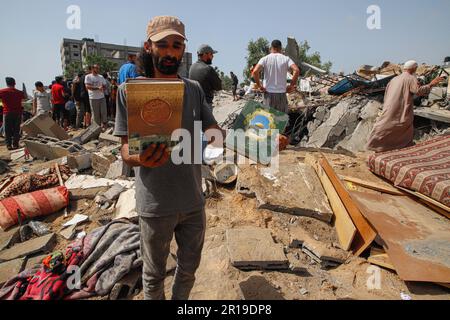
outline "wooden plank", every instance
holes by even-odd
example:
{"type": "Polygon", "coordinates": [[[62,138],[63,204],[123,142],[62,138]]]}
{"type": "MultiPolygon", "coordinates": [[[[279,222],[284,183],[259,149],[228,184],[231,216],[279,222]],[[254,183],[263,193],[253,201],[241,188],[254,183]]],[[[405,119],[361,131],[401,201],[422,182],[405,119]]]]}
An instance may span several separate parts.
{"type": "Polygon", "coordinates": [[[395,271],[395,267],[392,264],[387,253],[382,249],[379,249],[372,246],[370,255],[368,261],[372,264],[373,264],[386,268],[390,269],[394,271],[395,271]]]}
{"type": "Polygon", "coordinates": [[[409,197],[402,197],[385,194],[376,194],[353,191],[349,193],[364,215],[376,229],[384,243],[384,247],[393,266],[402,280],[409,281],[448,283],[450,278],[450,220],[435,214],[432,210],[409,197]]]}
{"type": "Polygon", "coordinates": [[[351,182],[360,186],[370,189],[381,192],[395,195],[404,196],[405,194],[394,187],[388,186],[383,185],[375,182],[364,180],[357,178],[347,176],[339,175],[339,178],[346,181],[351,182]]]}
{"type": "Polygon", "coordinates": [[[433,209],[434,209],[438,208],[442,210],[436,210],[437,212],[450,219],[450,208],[439,202],[429,197],[418,192],[414,191],[401,187],[396,187],[408,193],[425,201],[426,203],[431,205],[433,209]]]}
{"type": "Polygon", "coordinates": [[[335,220],[335,225],[339,241],[341,248],[347,251],[351,249],[350,248],[357,231],[351,219],[347,210],[339,197],[330,180],[324,171],[322,167],[318,165],[317,158],[313,156],[307,155],[304,162],[310,165],[315,169],[325,191],[333,211],[335,220]]]}
{"type": "Polygon", "coordinates": [[[350,216],[357,230],[352,245],[352,251],[357,256],[361,255],[372,243],[377,235],[376,231],[369,224],[353,201],[348,191],[340,180],[327,160],[324,157],[319,160],[319,163],[324,170],[334,187],[350,216]]]}

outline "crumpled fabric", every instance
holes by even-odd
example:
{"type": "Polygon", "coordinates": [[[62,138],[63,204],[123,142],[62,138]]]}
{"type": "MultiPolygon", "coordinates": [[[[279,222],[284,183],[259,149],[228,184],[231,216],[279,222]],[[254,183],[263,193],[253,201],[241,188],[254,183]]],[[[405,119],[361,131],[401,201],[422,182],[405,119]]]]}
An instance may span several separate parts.
{"type": "Polygon", "coordinates": [[[47,262],[36,268],[26,270],[7,282],[0,291],[0,300],[58,300],[63,299],[70,300],[83,299],[98,295],[103,296],[108,295],[115,284],[128,274],[138,268],[142,268],[142,261],[140,251],[140,227],[125,220],[117,220],[95,230],[86,236],[71,243],[66,250],[64,268],[57,268],[53,271],[50,266],[61,266],[63,260],[59,254],[53,254],[48,257],[47,262]],[[69,289],[67,285],[68,278],[73,275],[73,271],[67,272],[68,266],[78,266],[81,279],[81,287],[77,289],[69,289]],[[60,262],[56,264],[49,263],[55,259],[60,262]]]}
{"type": "MultiPolygon", "coordinates": [[[[50,169],[50,173],[46,175],[32,174],[27,173],[16,176],[13,180],[0,194],[0,201],[9,197],[33,192],[34,191],[51,188],[59,185],[59,181],[58,176],[54,167],[50,169]]],[[[60,165],[59,167],[62,179],[66,180],[70,177],[71,173],[70,168],[64,165],[60,165]]]]}

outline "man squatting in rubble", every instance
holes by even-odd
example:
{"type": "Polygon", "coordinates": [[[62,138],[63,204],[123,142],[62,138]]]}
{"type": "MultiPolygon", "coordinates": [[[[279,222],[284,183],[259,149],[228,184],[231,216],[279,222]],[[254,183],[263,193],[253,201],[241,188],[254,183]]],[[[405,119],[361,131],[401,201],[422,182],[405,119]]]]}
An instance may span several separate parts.
{"type": "Polygon", "coordinates": [[[432,80],[430,84],[424,86],[420,86],[418,80],[415,76],[418,66],[416,61],[411,60],[405,63],[403,73],[391,80],[387,87],[384,100],[384,105],[382,113],[374,127],[367,145],[367,149],[377,152],[384,152],[408,147],[413,145],[414,129],[413,123],[414,119],[414,108],[413,101],[414,95],[423,96],[429,93],[431,89],[442,81],[444,77],[438,77],[432,80]]]}
{"type": "MultiPolygon", "coordinates": [[[[122,84],[118,91],[116,122],[114,135],[122,137],[122,155],[124,162],[136,169],[136,199],[141,235],[141,253],[143,261],[143,278],[144,300],[160,300],[165,299],[164,283],[167,259],[170,252],[170,244],[174,234],[178,246],[176,271],[172,288],[172,300],[187,300],[195,281],[195,272],[199,266],[204,242],[206,223],[204,206],[205,202],[202,189],[201,164],[187,164],[175,165],[170,158],[170,153],[165,145],[152,145],[140,155],[129,155],[127,123],[126,84],[122,84]]],[[[178,78],[177,74],[185,49],[185,26],[177,17],[159,16],[151,20],[148,25],[146,41],[138,62],[138,67],[146,77],[163,78],[178,78]]],[[[202,121],[202,129],[210,142],[212,138],[208,133],[220,130],[198,82],[182,78],[185,86],[183,106],[182,127],[189,131],[192,149],[194,149],[194,121],[202,121]]]]}

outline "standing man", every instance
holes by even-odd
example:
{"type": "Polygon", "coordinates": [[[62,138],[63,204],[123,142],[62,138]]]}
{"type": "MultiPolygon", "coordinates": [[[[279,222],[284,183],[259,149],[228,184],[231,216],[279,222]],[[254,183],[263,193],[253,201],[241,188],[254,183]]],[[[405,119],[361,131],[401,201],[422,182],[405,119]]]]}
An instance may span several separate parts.
{"type": "Polygon", "coordinates": [[[237,92],[237,88],[239,81],[236,75],[232,72],[230,72],[230,76],[232,81],[232,87],[233,101],[237,101],[238,99],[237,92]]]}
{"type": "Polygon", "coordinates": [[[414,112],[413,99],[414,95],[423,96],[429,93],[432,87],[440,83],[444,78],[438,77],[431,81],[430,85],[420,86],[418,80],[415,76],[418,66],[416,61],[411,60],[405,63],[403,73],[391,80],[386,89],[382,114],[375,124],[366,148],[376,152],[382,152],[400,149],[413,145],[414,129],[413,123],[414,119],[414,112]]]}
{"type": "Polygon", "coordinates": [[[292,59],[282,53],[282,45],[280,40],[274,40],[271,45],[270,54],[261,59],[253,70],[252,74],[256,84],[264,94],[264,104],[285,113],[288,113],[288,102],[286,94],[295,90],[300,73],[300,69],[292,60],[292,59]],[[287,75],[288,71],[292,71],[293,73],[291,84],[287,87],[287,75]],[[261,84],[260,77],[261,71],[264,71],[264,85],[261,84]]]}
{"type": "Polygon", "coordinates": [[[94,117],[94,121],[97,125],[102,126],[103,130],[106,130],[107,122],[107,108],[105,96],[105,92],[107,84],[105,79],[99,74],[100,70],[99,64],[98,66],[97,64],[92,67],[92,73],[86,76],[85,81],[86,87],[88,90],[91,109],[93,113],[94,117]]]}
{"type": "Polygon", "coordinates": [[[46,91],[44,86],[42,82],[39,81],[35,83],[35,90],[33,96],[33,107],[32,112],[33,116],[44,114],[51,116],[51,112],[52,108],[51,103],[51,94],[46,91]]]}
{"type": "MultiPolygon", "coordinates": [[[[172,162],[169,151],[165,145],[152,145],[140,155],[129,155],[126,84],[122,84],[118,91],[116,122],[114,134],[122,138],[122,147],[121,152],[124,162],[136,169],[136,201],[141,233],[141,251],[143,262],[143,286],[145,299],[158,300],[165,299],[164,283],[167,259],[170,252],[170,244],[174,234],[178,246],[177,257],[177,265],[172,290],[172,300],[187,300],[195,281],[195,272],[199,266],[204,240],[206,224],[204,204],[205,200],[202,192],[201,175],[201,164],[185,163],[177,165],[172,162]]],[[[186,46],[185,26],[178,18],[169,16],[158,16],[148,23],[147,36],[141,61],[146,65],[139,67],[146,71],[145,76],[166,79],[176,79],[186,46]]],[[[200,141],[194,138],[203,130],[209,138],[210,129],[219,129],[205,98],[203,91],[197,82],[182,78],[185,86],[183,105],[182,128],[188,131],[191,135],[186,141],[193,146],[200,141]],[[201,123],[200,129],[193,125],[195,120],[201,123]]]]}
{"type": "Polygon", "coordinates": [[[3,122],[5,134],[5,139],[6,145],[8,150],[14,150],[19,148],[20,130],[20,126],[22,118],[23,108],[22,104],[22,100],[26,98],[24,92],[20,91],[15,88],[16,83],[14,78],[8,77],[7,76],[6,81],[7,88],[1,89],[0,92],[0,99],[2,100],[3,108],[3,122]]]}
{"type": "Polygon", "coordinates": [[[92,116],[90,103],[88,90],[85,83],[86,76],[90,74],[92,70],[92,66],[87,66],[85,72],[81,78],[80,79],[80,85],[81,99],[84,105],[84,127],[89,127],[91,124],[91,118],[92,116]]]}
{"type": "Polygon", "coordinates": [[[118,83],[119,85],[125,82],[129,78],[133,79],[138,77],[138,75],[135,63],[136,63],[136,54],[131,52],[128,56],[128,61],[124,65],[123,64],[119,70],[119,74],[118,83]]]}
{"type": "Polygon", "coordinates": [[[199,82],[205,94],[207,103],[213,108],[214,91],[222,90],[222,83],[220,78],[217,73],[212,67],[212,63],[214,56],[218,51],[213,50],[210,46],[205,44],[200,46],[198,50],[198,61],[191,66],[189,73],[189,78],[199,82]]]}
{"type": "Polygon", "coordinates": [[[53,120],[66,130],[67,128],[67,121],[68,117],[67,112],[65,108],[66,98],[67,97],[65,89],[63,85],[63,78],[59,76],[55,77],[55,82],[52,86],[51,91],[52,96],[53,112],[53,120]]]}
{"type": "Polygon", "coordinates": [[[82,93],[82,88],[83,84],[81,80],[83,76],[83,72],[80,72],[74,80],[72,84],[72,95],[75,101],[76,107],[76,119],[75,128],[78,129],[83,128],[83,120],[85,116],[85,109],[84,102],[81,95],[82,93]]]}

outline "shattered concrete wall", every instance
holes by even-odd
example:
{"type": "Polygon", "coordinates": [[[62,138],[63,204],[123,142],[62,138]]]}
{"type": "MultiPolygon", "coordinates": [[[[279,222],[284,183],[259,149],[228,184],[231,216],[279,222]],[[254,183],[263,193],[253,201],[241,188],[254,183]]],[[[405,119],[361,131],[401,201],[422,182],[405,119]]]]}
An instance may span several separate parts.
{"type": "Polygon", "coordinates": [[[371,98],[360,96],[352,96],[342,100],[337,104],[326,105],[317,107],[313,120],[307,124],[309,134],[303,138],[300,146],[318,148],[342,148],[354,152],[358,152],[365,151],[365,147],[374,124],[382,108],[381,97],[371,98]]]}

